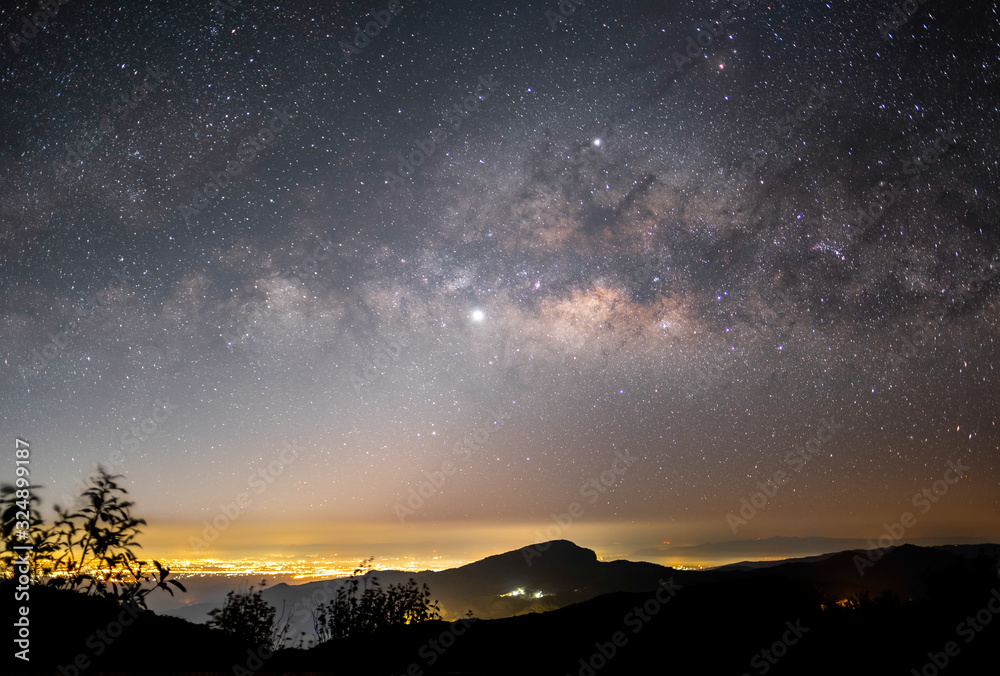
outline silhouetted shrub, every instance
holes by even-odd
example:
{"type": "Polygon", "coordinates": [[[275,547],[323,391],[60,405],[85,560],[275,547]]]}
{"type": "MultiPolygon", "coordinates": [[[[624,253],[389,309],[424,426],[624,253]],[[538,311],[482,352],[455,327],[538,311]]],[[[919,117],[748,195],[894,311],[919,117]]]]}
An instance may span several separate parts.
{"type": "Polygon", "coordinates": [[[252,584],[247,592],[230,591],[227,595],[223,607],[214,609],[209,614],[211,618],[206,625],[226,632],[253,646],[265,646],[274,651],[284,644],[289,625],[287,619],[282,626],[280,619],[276,618],[277,610],[262,598],[262,591],[267,581],[261,580],[261,589],[256,590],[252,584]]]}
{"type": "Polygon", "coordinates": [[[383,588],[374,575],[368,575],[372,559],[367,559],[359,568],[354,570],[349,580],[337,590],[336,597],[328,603],[319,605],[313,612],[314,629],[320,642],[364,634],[370,634],[386,627],[441,619],[438,603],[430,601],[430,591],[426,584],[419,586],[412,577],[406,584],[400,583],[383,588]]]}
{"type": "Polygon", "coordinates": [[[57,518],[53,525],[45,525],[38,510],[37,486],[20,489],[7,485],[0,487],[0,533],[5,541],[0,561],[4,577],[14,576],[14,563],[20,556],[12,547],[18,542],[30,542],[33,548],[29,563],[29,579],[32,584],[68,589],[146,608],[145,596],[157,587],[173,595],[171,585],[186,592],[180,581],[168,580],[169,570],[154,560],[155,572],[145,569],[149,562],[137,558],[133,550],[142,546],[136,540],[146,522],[131,515],[132,502],[122,499],[128,492],[116,482],[122,475],[111,475],[100,466],[97,475],[89,479],[89,484],[75,504],[84,505],[78,509],[55,507],[57,518]],[[154,582],[152,588],[144,583],[154,582]]]}

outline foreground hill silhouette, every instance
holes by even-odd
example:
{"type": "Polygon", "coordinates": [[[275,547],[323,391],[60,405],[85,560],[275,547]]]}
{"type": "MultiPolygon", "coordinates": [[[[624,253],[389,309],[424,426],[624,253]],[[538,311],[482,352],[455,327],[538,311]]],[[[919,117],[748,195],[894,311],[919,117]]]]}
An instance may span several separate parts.
{"type": "MultiPolygon", "coordinates": [[[[396,571],[378,571],[373,573],[383,585],[404,582],[412,577],[419,583],[428,585],[434,598],[440,602],[446,618],[457,619],[470,610],[479,619],[494,619],[554,609],[616,591],[639,591],[653,588],[660,577],[678,574],[674,569],[650,563],[626,561],[600,562],[595,552],[565,540],[559,540],[541,545],[547,548],[541,555],[527,559],[522,549],[496,555],[453,569],[415,573],[396,571]],[[509,594],[521,588],[525,593],[517,595],[509,594]]],[[[297,585],[278,584],[266,589],[262,596],[276,608],[291,607],[327,586],[327,582],[320,581],[297,585]]],[[[197,622],[204,621],[209,611],[222,601],[218,599],[169,611],[176,616],[197,622]]],[[[311,632],[311,626],[295,626],[290,634],[294,636],[303,629],[311,632]]]]}
{"type": "MultiPolygon", "coordinates": [[[[455,623],[436,621],[394,628],[361,638],[332,641],[307,650],[285,648],[261,663],[229,635],[175,618],[143,613],[111,643],[98,638],[122,611],[112,603],[52,589],[31,589],[32,668],[47,673],[75,674],[69,667],[80,653],[91,664],[79,673],[120,672],[170,672],[233,673],[233,666],[262,673],[467,674],[570,674],[583,676],[691,671],[713,674],[881,674],[995,674],[1000,646],[1000,594],[995,545],[965,550],[904,546],[889,550],[859,577],[852,550],[813,561],[794,561],[762,569],[733,568],[711,571],[678,571],[651,564],[598,562],[592,552],[560,540],[528,566],[519,550],[430,576],[460,593],[506,593],[514,585],[550,585],[554,595],[598,592],[592,598],[547,612],[455,623]],[[906,592],[850,602],[837,595],[842,589],[881,586],[906,592]],[[954,656],[945,653],[947,642],[954,642],[954,656]],[[616,585],[627,588],[602,592],[616,585]]],[[[4,603],[4,623],[12,622],[11,604],[4,603]]],[[[0,594],[14,594],[10,583],[2,584],[0,594]]]]}

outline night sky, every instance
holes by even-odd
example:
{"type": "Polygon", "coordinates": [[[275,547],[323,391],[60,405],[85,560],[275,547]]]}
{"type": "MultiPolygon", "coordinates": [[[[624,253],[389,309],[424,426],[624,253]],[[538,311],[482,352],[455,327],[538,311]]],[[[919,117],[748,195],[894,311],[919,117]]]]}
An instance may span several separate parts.
{"type": "Polygon", "coordinates": [[[148,527],[145,554],[217,556],[342,553],[355,546],[465,559],[560,536],[611,555],[684,544],[782,536],[877,538],[907,510],[917,516],[905,538],[1000,538],[1000,431],[997,426],[1000,295],[1000,15],[991,2],[915,4],[912,17],[889,2],[365,2],[170,2],[68,2],[34,29],[38,3],[5,3],[0,80],[4,100],[0,133],[0,429],[9,448],[19,436],[31,442],[31,473],[46,506],[76,492],[98,462],[122,475],[148,527]],[[761,482],[774,495],[743,524],[733,520],[761,482]],[[212,519],[232,522],[199,554],[190,545],[212,519]],[[922,502],[913,497],[936,482],[947,489],[922,502]]]}

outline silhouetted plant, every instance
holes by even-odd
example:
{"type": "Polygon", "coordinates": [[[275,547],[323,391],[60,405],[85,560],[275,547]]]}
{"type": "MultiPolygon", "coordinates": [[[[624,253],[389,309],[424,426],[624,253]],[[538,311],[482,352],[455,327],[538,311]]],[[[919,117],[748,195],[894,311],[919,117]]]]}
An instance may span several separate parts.
{"type": "Polygon", "coordinates": [[[206,625],[226,632],[253,646],[265,646],[274,651],[284,645],[289,627],[289,619],[282,624],[281,619],[276,617],[277,609],[262,598],[262,592],[267,581],[261,580],[261,589],[256,590],[252,584],[246,592],[230,591],[222,608],[213,609],[209,614],[211,618],[206,625]]]}
{"type": "Polygon", "coordinates": [[[13,547],[18,540],[33,544],[29,577],[32,583],[72,590],[146,608],[145,598],[153,589],[160,588],[173,595],[172,586],[187,591],[179,581],[166,579],[171,572],[154,560],[155,572],[145,569],[149,562],[136,558],[133,549],[141,546],[136,540],[146,522],[131,515],[132,502],[122,499],[128,492],[116,482],[122,475],[112,475],[99,466],[97,475],[89,479],[89,484],[75,504],[84,505],[76,510],[54,506],[57,518],[53,525],[45,526],[37,509],[39,501],[35,490],[24,492],[8,485],[0,487],[0,529],[5,541],[2,558],[5,576],[13,573],[12,565],[17,556],[13,547]]]}
{"type": "Polygon", "coordinates": [[[320,604],[313,612],[313,624],[319,642],[371,633],[387,627],[426,621],[441,618],[437,601],[431,602],[429,589],[425,583],[420,587],[412,577],[407,583],[400,583],[383,588],[374,575],[369,575],[373,558],[369,558],[354,570],[350,578],[337,590],[335,598],[326,604],[320,604]]]}
{"type": "Polygon", "coordinates": [[[41,502],[36,490],[41,487],[32,485],[19,489],[11,485],[2,485],[0,489],[0,535],[4,542],[3,551],[0,555],[0,567],[5,578],[12,576],[14,562],[20,558],[21,552],[13,549],[14,545],[31,545],[31,555],[27,556],[29,583],[39,585],[52,573],[54,566],[54,557],[58,549],[55,528],[43,526],[38,506],[41,502]]]}

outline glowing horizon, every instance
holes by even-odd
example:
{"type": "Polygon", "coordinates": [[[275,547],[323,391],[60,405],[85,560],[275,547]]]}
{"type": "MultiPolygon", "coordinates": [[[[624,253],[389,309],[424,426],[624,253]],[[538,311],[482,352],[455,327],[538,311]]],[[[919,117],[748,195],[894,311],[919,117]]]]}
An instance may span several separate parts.
{"type": "MultiPolygon", "coordinates": [[[[279,566],[290,566],[283,572],[316,578],[332,568],[348,576],[360,561],[374,555],[376,568],[415,571],[452,568],[550,539],[564,539],[594,551],[600,560],[626,559],[644,560],[665,565],[702,567],[722,565],[743,560],[776,560],[839,551],[835,549],[817,551],[804,544],[797,552],[792,542],[787,553],[752,556],[755,538],[723,538],[713,542],[746,541],[739,554],[685,552],[684,547],[702,545],[712,541],[695,539],[666,541],[653,539],[652,534],[665,532],[665,524],[654,523],[622,525],[615,522],[575,524],[553,538],[536,536],[549,524],[528,523],[499,526],[487,524],[429,524],[404,528],[384,523],[352,524],[317,522],[301,524],[291,533],[280,522],[248,522],[231,524],[223,545],[198,552],[177,545],[179,533],[190,533],[190,523],[148,528],[143,539],[145,552],[156,551],[163,561],[185,562],[185,569],[209,561],[221,565],[245,564],[249,561],[269,562],[261,571],[274,571],[279,566]],[[336,532],[340,545],[329,535],[336,532]],[[646,550],[645,555],[635,556],[638,550],[646,550]]],[[[915,530],[892,544],[928,541],[956,544],[987,539],[965,521],[937,522],[934,529],[915,530]]],[[[846,524],[827,524],[826,535],[805,531],[783,537],[796,538],[813,537],[876,542],[884,529],[867,536],[852,536],[846,524]]],[[[993,540],[1000,543],[1000,528],[992,533],[993,540]]],[[[694,526],[689,529],[692,539],[701,531],[694,526]]],[[[238,568],[251,574],[245,565],[238,568]]],[[[672,524],[672,532],[680,530],[672,524]]]]}

